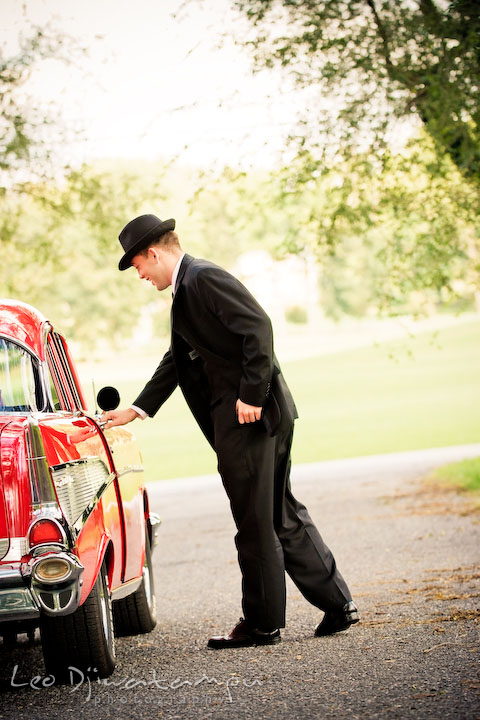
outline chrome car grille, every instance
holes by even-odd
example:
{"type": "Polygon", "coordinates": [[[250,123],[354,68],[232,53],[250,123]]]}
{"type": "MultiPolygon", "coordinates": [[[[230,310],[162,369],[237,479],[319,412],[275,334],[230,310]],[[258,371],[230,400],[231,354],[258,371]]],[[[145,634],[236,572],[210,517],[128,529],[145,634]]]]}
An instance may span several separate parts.
{"type": "Polygon", "coordinates": [[[98,456],[74,461],[60,465],[52,466],[51,469],[59,504],[69,524],[73,525],[102,492],[109,483],[110,475],[105,463],[98,456]]]}

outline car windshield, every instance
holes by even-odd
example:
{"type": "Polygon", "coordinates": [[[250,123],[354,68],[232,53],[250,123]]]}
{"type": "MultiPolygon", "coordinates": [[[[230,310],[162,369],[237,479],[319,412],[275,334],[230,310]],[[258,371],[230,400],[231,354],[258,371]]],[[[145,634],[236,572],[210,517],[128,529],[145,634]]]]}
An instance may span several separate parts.
{"type": "Polygon", "coordinates": [[[28,352],[16,344],[8,340],[0,338],[0,411],[13,412],[32,411],[37,410],[35,387],[35,380],[34,359],[28,352]]]}

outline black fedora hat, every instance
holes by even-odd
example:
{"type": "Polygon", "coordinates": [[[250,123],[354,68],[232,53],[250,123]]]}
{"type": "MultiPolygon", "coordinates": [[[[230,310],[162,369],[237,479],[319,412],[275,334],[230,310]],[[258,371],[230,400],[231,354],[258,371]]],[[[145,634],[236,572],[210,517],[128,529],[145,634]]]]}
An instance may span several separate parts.
{"type": "Polygon", "coordinates": [[[175,221],[173,218],[163,221],[154,215],[150,214],[146,214],[138,217],[129,222],[122,230],[119,236],[119,240],[125,253],[119,263],[119,270],[125,270],[130,267],[132,258],[144,248],[152,241],[169,231],[174,230],[175,226],[175,221]]]}

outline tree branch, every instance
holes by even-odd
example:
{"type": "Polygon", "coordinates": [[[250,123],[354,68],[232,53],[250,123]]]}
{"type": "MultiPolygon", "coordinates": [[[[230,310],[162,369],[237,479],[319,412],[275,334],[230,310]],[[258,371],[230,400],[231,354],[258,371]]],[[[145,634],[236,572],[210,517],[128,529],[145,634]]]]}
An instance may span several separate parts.
{"type": "Polygon", "coordinates": [[[374,0],[366,0],[367,5],[369,6],[372,12],[378,31],[380,37],[382,41],[383,49],[382,54],[384,58],[388,69],[390,70],[394,68],[390,55],[389,40],[389,36],[385,26],[382,21],[376,7],[374,0]]]}
{"type": "Polygon", "coordinates": [[[435,32],[436,35],[441,35],[441,30],[443,23],[443,17],[441,13],[435,5],[433,0],[419,0],[419,9],[424,18],[426,27],[431,31],[435,32]]]}

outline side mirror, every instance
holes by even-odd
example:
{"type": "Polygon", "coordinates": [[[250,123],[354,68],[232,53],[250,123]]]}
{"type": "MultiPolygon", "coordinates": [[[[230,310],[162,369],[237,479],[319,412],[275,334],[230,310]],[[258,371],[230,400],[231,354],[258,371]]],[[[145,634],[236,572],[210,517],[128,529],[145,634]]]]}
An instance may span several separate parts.
{"type": "Polygon", "coordinates": [[[100,408],[104,411],[115,410],[118,406],[120,402],[120,396],[118,390],[115,388],[110,386],[106,386],[99,391],[97,395],[97,403],[100,408]]]}

